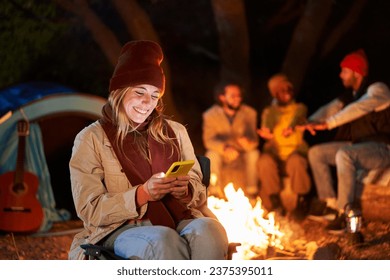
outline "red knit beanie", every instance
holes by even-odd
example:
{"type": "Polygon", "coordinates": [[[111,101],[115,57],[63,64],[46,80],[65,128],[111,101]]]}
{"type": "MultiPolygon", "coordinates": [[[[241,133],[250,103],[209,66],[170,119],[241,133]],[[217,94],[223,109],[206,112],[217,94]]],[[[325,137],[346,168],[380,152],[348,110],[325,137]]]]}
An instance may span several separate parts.
{"type": "Polygon", "coordinates": [[[362,76],[366,76],[368,73],[368,61],[365,53],[363,49],[360,49],[356,51],[349,54],[344,57],[340,64],[340,67],[348,68],[355,72],[356,72],[362,75],[362,76]]]}
{"type": "Polygon", "coordinates": [[[155,86],[160,89],[162,94],[164,92],[165,82],[165,78],[162,67],[160,65],[163,59],[163,55],[161,47],[157,43],[150,41],[133,41],[125,44],[122,49],[112,77],[110,81],[109,90],[111,92],[117,89],[144,84],[149,84],[155,86]]]}

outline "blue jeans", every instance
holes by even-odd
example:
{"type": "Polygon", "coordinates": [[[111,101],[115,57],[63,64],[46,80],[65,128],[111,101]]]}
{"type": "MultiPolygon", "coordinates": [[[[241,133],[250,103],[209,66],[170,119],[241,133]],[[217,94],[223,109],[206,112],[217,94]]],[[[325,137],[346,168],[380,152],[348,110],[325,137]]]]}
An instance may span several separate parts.
{"type": "Polygon", "coordinates": [[[337,165],[335,160],[337,151],[342,147],[351,144],[351,142],[329,142],[331,143],[326,143],[315,145],[309,149],[308,154],[308,158],[309,162],[316,188],[318,197],[320,200],[324,200],[328,198],[336,198],[337,196],[335,190],[335,184],[332,176],[331,167],[337,165]]]}
{"type": "Polygon", "coordinates": [[[103,245],[114,249],[115,254],[128,259],[157,260],[215,260],[226,259],[227,256],[228,244],[227,236],[224,228],[218,221],[212,218],[203,217],[198,219],[186,220],[180,222],[176,230],[168,227],[160,226],[154,226],[148,221],[143,221],[137,224],[124,226],[118,233],[115,233],[106,240],[103,245]]]}
{"type": "Polygon", "coordinates": [[[337,204],[339,209],[343,209],[347,203],[357,202],[360,197],[363,190],[362,179],[366,173],[372,169],[380,168],[384,168],[390,165],[390,153],[389,146],[383,143],[373,142],[368,142],[356,144],[349,142],[331,142],[313,146],[309,151],[308,156],[316,187],[318,196],[321,201],[327,198],[337,198],[337,204]],[[336,166],[337,172],[337,195],[334,187],[335,185],[331,172],[331,166],[336,166]],[[363,176],[358,176],[358,170],[363,172],[363,176]]]}

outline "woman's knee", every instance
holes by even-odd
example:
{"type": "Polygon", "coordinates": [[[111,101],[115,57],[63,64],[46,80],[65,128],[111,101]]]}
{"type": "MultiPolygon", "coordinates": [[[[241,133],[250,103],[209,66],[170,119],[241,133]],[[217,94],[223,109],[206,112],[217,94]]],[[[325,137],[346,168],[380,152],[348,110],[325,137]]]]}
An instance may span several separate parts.
{"type": "Polygon", "coordinates": [[[212,218],[206,217],[200,217],[202,218],[198,218],[191,220],[186,225],[184,229],[192,228],[190,230],[196,233],[199,234],[203,232],[211,227],[213,227],[215,220],[218,224],[218,221],[212,218]]]}
{"type": "Polygon", "coordinates": [[[215,219],[205,217],[201,218],[195,219],[183,229],[181,233],[188,243],[191,250],[191,259],[222,259],[226,258],[228,249],[228,240],[226,232],[224,228],[220,222],[215,219]]]}
{"type": "Polygon", "coordinates": [[[157,233],[156,239],[157,241],[155,245],[156,249],[158,246],[159,250],[166,251],[171,250],[178,251],[176,250],[181,250],[183,246],[186,246],[186,243],[178,233],[177,231],[167,227],[159,226],[155,226],[154,228],[157,233]]]}
{"type": "Polygon", "coordinates": [[[167,227],[158,226],[148,227],[149,228],[143,227],[137,228],[137,231],[131,231],[125,232],[118,236],[115,242],[115,250],[120,255],[126,258],[151,259],[188,259],[189,257],[188,248],[186,243],[175,230],[167,227]]]}
{"type": "Polygon", "coordinates": [[[210,239],[221,241],[227,243],[227,237],[225,228],[222,225],[218,220],[212,218],[204,217],[202,218],[198,218],[193,220],[188,226],[189,227],[191,232],[197,236],[205,237],[206,238],[212,240],[210,239]]]}

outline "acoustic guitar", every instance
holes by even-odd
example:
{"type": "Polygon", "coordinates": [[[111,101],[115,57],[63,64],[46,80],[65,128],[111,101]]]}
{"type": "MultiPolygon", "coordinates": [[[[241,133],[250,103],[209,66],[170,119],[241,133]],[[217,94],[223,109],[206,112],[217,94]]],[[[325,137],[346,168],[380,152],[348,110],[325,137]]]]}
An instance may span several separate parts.
{"type": "Polygon", "coordinates": [[[34,174],[24,170],[26,136],[29,135],[29,123],[24,120],[18,121],[18,136],[19,140],[16,167],[15,171],[8,172],[4,174],[0,175],[0,230],[10,232],[20,233],[25,232],[33,232],[38,231],[42,223],[44,215],[42,207],[36,196],[39,183],[38,177],[34,174]]]}

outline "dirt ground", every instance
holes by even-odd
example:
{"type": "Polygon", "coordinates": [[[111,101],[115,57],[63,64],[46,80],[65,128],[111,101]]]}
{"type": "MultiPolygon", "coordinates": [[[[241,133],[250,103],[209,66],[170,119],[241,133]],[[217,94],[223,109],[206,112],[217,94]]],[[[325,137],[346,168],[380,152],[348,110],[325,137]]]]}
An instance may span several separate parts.
{"type": "MultiPolygon", "coordinates": [[[[390,260],[390,222],[376,221],[365,221],[362,231],[365,242],[359,245],[352,245],[346,235],[332,235],[327,233],[324,229],[324,224],[306,219],[298,223],[290,221],[286,217],[281,223],[281,229],[286,228],[291,234],[290,241],[296,249],[298,243],[311,244],[316,244],[315,253],[318,259],[359,260],[390,260]]],[[[5,260],[66,260],[69,248],[75,233],[82,228],[82,222],[78,220],[72,220],[66,222],[56,223],[48,233],[32,235],[14,235],[7,233],[0,234],[0,259],[5,260]]],[[[272,257],[278,259],[289,258],[293,254],[278,254],[274,252],[272,257]]],[[[265,257],[261,256],[258,258],[262,259],[265,257]]]]}

